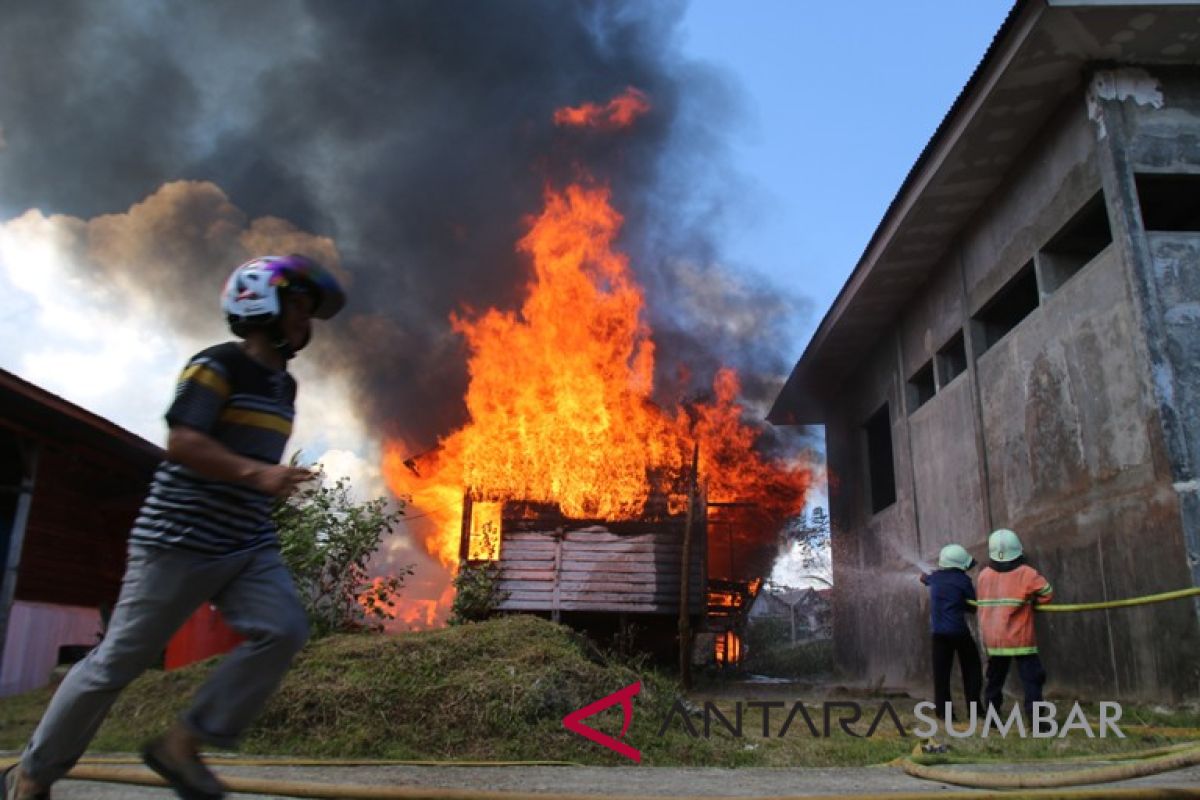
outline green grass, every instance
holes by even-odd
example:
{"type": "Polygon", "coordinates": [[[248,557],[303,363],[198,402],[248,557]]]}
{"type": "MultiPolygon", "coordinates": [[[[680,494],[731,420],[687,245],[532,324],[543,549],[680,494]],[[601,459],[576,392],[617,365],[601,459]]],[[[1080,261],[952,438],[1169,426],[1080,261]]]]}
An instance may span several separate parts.
{"type": "MultiPolygon", "coordinates": [[[[681,734],[656,737],[657,725],[675,700],[675,683],[652,672],[637,673],[611,658],[568,629],[531,616],[516,616],[470,625],[392,637],[369,634],[334,636],[309,643],[244,741],[243,752],[332,757],[460,759],[568,760],[597,764],[630,763],[621,757],[565,730],[560,721],[568,713],[641,679],[633,726],[626,737],[642,749],[645,763],[717,763],[732,766],[745,762],[741,751],[681,734]]],[[[217,660],[213,659],[175,672],[150,671],[124,691],[92,744],[92,751],[131,751],[177,716],[217,660]]],[[[22,748],[51,695],[47,689],[0,700],[0,749],[22,748]]],[[[618,706],[588,721],[611,734],[619,733],[622,717],[618,706]]]]}
{"type": "MultiPolygon", "coordinates": [[[[635,701],[634,720],[625,740],[642,751],[643,764],[683,766],[848,766],[880,763],[910,752],[917,741],[912,735],[902,739],[886,719],[872,738],[849,737],[834,724],[830,737],[813,737],[798,717],[785,738],[777,737],[785,710],[772,709],[770,736],[762,737],[761,711],[746,709],[741,737],[734,737],[717,725],[709,738],[690,736],[677,716],[660,738],[658,731],[680,693],[674,679],[644,668],[636,671],[568,629],[534,617],[516,616],[453,628],[391,637],[367,634],[329,637],[309,644],[247,737],[243,752],[279,755],[416,759],[564,760],[590,764],[626,765],[631,762],[562,728],[561,719],[568,713],[640,679],[644,686],[635,701]]],[[[181,670],[148,673],[124,691],[91,747],[96,752],[134,751],[146,737],[168,726],[215,663],[216,659],[181,670]]],[[[1176,708],[1165,713],[1127,707],[1123,725],[1143,720],[1152,726],[1121,739],[1088,739],[1079,733],[1066,740],[969,739],[952,742],[955,754],[1023,758],[1127,751],[1180,741],[1185,734],[1158,735],[1154,726],[1200,727],[1200,711],[1176,708]]],[[[0,750],[22,748],[51,695],[44,690],[0,700],[0,750]]],[[[765,699],[744,696],[745,686],[708,682],[691,700],[700,709],[709,698],[732,719],[735,700],[765,699]]],[[[618,705],[587,721],[610,736],[619,733],[622,718],[618,705]]],[[[819,731],[822,727],[820,698],[779,695],[771,698],[791,704],[803,698],[819,731]]],[[[854,727],[862,733],[885,698],[856,697],[867,717],[854,727]]],[[[913,725],[912,700],[889,698],[909,732],[913,725]]],[[[805,658],[825,663],[819,650],[805,658]]],[[[703,719],[693,717],[693,725],[703,734],[703,719]]]]}

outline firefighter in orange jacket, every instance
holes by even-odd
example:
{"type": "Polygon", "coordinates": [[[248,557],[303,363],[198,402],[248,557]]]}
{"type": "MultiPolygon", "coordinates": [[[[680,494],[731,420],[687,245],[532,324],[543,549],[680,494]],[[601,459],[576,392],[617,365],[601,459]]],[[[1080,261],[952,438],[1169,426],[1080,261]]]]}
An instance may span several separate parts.
{"type": "Polygon", "coordinates": [[[980,633],[988,657],[984,698],[986,705],[1001,711],[1003,686],[1011,664],[1015,660],[1024,691],[1024,708],[1027,718],[1032,718],[1032,704],[1041,700],[1046,674],[1038,655],[1034,625],[1034,605],[1049,603],[1053,597],[1052,587],[1047,579],[1025,561],[1021,543],[1015,532],[1007,529],[998,529],[989,536],[990,564],[982,570],[977,580],[977,602],[980,633]]]}

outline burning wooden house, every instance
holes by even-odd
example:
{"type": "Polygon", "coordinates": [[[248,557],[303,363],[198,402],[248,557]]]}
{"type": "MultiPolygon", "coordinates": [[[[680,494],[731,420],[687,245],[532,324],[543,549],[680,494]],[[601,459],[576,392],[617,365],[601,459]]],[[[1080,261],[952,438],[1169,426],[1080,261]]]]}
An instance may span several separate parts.
{"type": "Polygon", "coordinates": [[[776,459],[758,447],[763,428],[746,421],[736,372],[718,368],[707,386],[681,377],[673,390],[656,391],[655,344],[645,317],[644,296],[625,255],[613,247],[622,222],[605,186],[586,181],[547,190],[544,207],[517,246],[531,260],[530,281],[520,309],[464,313],[451,321],[468,348],[467,423],[424,450],[401,440],[388,441],[383,472],[393,492],[414,506],[412,533],[451,571],[479,561],[498,561],[502,595],[499,613],[536,613],[595,632],[641,629],[663,651],[678,648],[678,627],[721,632],[722,654],[737,654],[734,629],[777,552],[776,531],[786,516],[800,511],[812,475],[806,463],[776,459]]]}
{"type": "Polygon", "coordinates": [[[459,563],[470,566],[494,560],[499,568],[499,597],[496,613],[534,613],[593,632],[636,632],[643,648],[665,654],[676,647],[676,633],[686,595],[687,616],[702,645],[693,660],[731,664],[741,660],[741,633],[750,607],[776,552],[771,539],[761,536],[761,514],[753,504],[699,502],[690,522],[687,513],[621,521],[574,519],[564,516],[556,506],[513,502],[476,502],[465,498],[459,563]]]}
{"type": "Polygon", "coordinates": [[[556,508],[516,503],[473,503],[468,499],[464,515],[463,558],[467,563],[491,557],[499,561],[502,598],[496,610],[545,613],[556,621],[586,613],[668,617],[674,623],[686,592],[689,613],[698,616],[704,613],[707,570],[703,519],[693,526],[689,537],[686,519],[679,515],[644,521],[616,522],[566,519],[556,508]]]}

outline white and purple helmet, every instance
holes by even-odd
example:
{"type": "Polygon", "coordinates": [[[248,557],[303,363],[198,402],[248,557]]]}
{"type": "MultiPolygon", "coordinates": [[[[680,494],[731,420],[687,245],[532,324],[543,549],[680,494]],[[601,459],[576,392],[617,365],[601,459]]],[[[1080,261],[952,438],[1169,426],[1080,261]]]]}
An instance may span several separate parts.
{"type": "Polygon", "coordinates": [[[232,332],[241,337],[253,328],[269,328],[279,322],[282,307],[280,291],[302,291],[311,293],[314,297],[313,318],[330,319],[345,305],[345,294],[334,276],[314,261],[302,255],[295,254],[286,256],[266,256],[254,259],[237,267],[228,278],[222,291],[221,304],[232,332]]]}

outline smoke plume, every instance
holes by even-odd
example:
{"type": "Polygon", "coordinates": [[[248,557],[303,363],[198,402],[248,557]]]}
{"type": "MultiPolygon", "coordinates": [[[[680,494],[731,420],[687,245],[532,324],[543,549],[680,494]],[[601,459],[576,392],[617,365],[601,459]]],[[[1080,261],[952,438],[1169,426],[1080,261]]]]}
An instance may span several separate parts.
{"type": "Polygon", "coordinates": [[[322,258],[349,277],[352,295],[347,312],[318,337],[317,361],[355,386],[359,412],[371,428],[426,447],[463,420],[464,353],[447,320],[454,310],[515,307],[528,278],[528,264],[513,248],[547,186],[582,177],[609,183],[626,221],[622,243],[647,290],[659,347],[660,383],[667,395],[687,395],[708,384],[719,363],[739,368],[748,393],[762,400],[771,394],[785,365],[782,325],[805,306],[762,282],[733,276],[720,268],[719,241],[729,176],[723,132],[737,109],[737,95],[720,76],[681,57],[678,3],[528,1],[503,3],[361,0],[354,3],[228,0],[167,6],[131,1],[96,2],[8,2],[0,13],[0,220],[34,209],[88,221],[87,249],[74,263],[82,279],[156,308],[164,323],[191,335],[212,331],[216,291],[229,268],[267,248],[289,247],[322,258]],[[554,123],[559,108],[594,108],[614,119],[609,102],[632,89],[645,105],[628,131],[554,123]]]}

